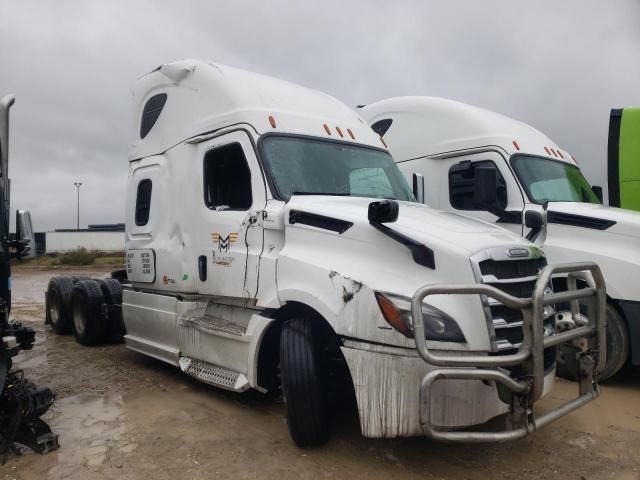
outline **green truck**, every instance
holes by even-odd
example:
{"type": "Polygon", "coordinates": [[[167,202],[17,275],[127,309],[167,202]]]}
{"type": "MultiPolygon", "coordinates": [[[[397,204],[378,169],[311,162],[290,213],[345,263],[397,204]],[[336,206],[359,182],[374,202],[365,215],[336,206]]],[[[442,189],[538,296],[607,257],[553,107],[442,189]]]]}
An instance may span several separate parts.
{"type": "Polygon", "coordinates": [[[611,206],[640,211],[640,108],[634,108],[612,109],[610,115],[608,149],[608,174],[609,202],[611,206]]]}

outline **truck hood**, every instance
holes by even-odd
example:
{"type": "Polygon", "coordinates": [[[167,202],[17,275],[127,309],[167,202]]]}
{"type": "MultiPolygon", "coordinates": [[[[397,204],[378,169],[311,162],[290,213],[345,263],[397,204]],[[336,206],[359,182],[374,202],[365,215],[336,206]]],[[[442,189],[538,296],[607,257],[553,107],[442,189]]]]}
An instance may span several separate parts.
{"type": "Polygon", "coordinates": [[[609,221],[610,226],[605,229],[611,233],[640,237],[640,213],[634,211],[597,204],[574,202],[551,202],[548,207],[548,212],[553,219],[553,213],[561,214],[554,223],[562,223],[563,218],[562,214],[569,216],[563,219],[567,221],[577,220],[577,226],[580,226],[580,222],[584,221],[586,226],[590,219],[598,220],[603,229],[609,221]],[[587,217],[583,219],[570,219],[573,216],[587,217]]]}
{"type": "MultiPolygon", "coordinates": [[[[396,231],[430,247],[434,245],[457,249],[461,253],[469,255],[489,247],[522,245],[529,244],[519,236],[494,224],[474,219],[453,213],[440,211],[421,204],[408,202],[398,202],[400,207],[397,221],[384,224],[396,231]]],[[[377,200],[372,198],[323,196],[294,196],[288,203],[289,210],[297,210],[350,222],[361,229],[374,231],[368,220],[368,208],[370,203],[377,200]]]]}

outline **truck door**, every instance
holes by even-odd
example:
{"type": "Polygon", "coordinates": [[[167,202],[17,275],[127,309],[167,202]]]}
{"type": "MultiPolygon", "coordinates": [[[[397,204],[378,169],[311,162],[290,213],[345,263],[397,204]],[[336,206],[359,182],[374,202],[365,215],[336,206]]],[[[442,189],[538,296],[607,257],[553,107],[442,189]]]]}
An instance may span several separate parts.
{"type": "Polygon", "coordinates": [[[449,188],[441,189],[440,205],[441,209],[453,211],[479,219],[496,223],[501,226],[509,229],[522,236],[522,218],[524,206],[524,200],[521,192],[505,159],[498,152],[484,152],[482,153],[454,157],[442,160],[443,164],[440,174],[441,183],[449,188]],[[474,180],[475,176],[475,171],[479,166],[496,170],[496,194],[497,206],[489,211],[486,206],[478,205],[476,201],[474,180]]]}
{"type": "Polygon", "coordinates": [[[201,189],[196,231],[199,248],[196,252],[197,291],[201,294],[252,299],[257,295],[259,262],[263,244],[262,224],[258,220],[258,212],[266,206],[266,187],[252,142],[245,130],[238,130],[199,144],[199,156],[201,160],[199,189],[201,189]]]}

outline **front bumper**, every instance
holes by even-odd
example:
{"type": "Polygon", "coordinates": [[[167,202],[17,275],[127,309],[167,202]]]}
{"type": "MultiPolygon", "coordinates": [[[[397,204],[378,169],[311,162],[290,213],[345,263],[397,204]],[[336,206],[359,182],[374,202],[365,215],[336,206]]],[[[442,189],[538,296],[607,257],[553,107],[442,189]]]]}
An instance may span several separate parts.
{"type": "Polygon", "coordinates": [[[400,348],[346,341],[341,349],[351,372],[357,399],[363,436],[372,437],[397,437],[423,434],[436,440],[473,442],[510,440],[522,437],[598,397],[597,372],[604,367],[605,347],[606,296],[603,276],[596,264],[589,263],[546,266],[540,274],[531,298],[516,298],[488,285],[432,285],[419,288],[412,298],[413,318],[421,318],[422,302],[429,295],[454,294],[479,294],[494,298],[509,308],[521,310],[523,315],[523,342],[516,353],[499,356],[430,351],[426,345],[422,322],[415,323],[416,351],[400,348]],[[534,414],[534,404],[552,389],[556,369],[544,370],[544,350],[569,342],[580,351],[579,394],[575,399],[540,416],[534,414]],[[570,302],[572,310],[578,311],[578,300],[588,306],[589,325],[543,337],[544,306],[562,302],[570,302]],[[506,428],[494,431],[463,430],[468,427],[481,424],[501,414],[507,413],[506,428]],[[568,274],[568,291],[544,295],[544,290],[553,274],[568,274]],[[522,375],[512,379],[507,368],[517,366],[522,375]],[[577,290],[577,279],[588,281],[588,288],[577,290]]]}
{"type": "Polygon", "coordinates": [[[482,294],[497,300],[509,308],[521,310],[523,314],[523,342],[515,354],[500,356],[443,356],[430,352],[426,345],[422,322],[416,322],[414,329],[417,351],[426,363],[440,367],[428,373],[421,381],[421,426],[426,436],[437,440],[474,442],[491,441],[502,441],[520,438],[588,403],[598,396],[597,372],[604,367],[606,352],[605,332],[606,326],[606,295],[604,278],[598,266],[592,262],[546,266],[539,276],[532,297],[524,299],[514,297],[488,285],[436,285],[421,287],[414,295],[412,301],[413,318],[420,318],[423,300],[429,295],[450,294],[482,294]],[[431,396],[439,380],[455,380],[494,382],[501,387],[501,398],[506,398],[510,406],[510,427],[500,431],[483,432],[475,431],[450,431],[439,428],[431,414],[431,396]],[[570,343],[581,350],[579,361],[579,393],[576,398],[540,416],[534,414],[533,405],[543,396],[545,379],[544,370],[544,350],[565,343],[570,343]],[[564,302],[570,302],[572,312],[579,313],[579,300],[587,305],[589,323],[585,326],[544,337],[544,306],[564,302]],[[554,274],[568,274],[568,291],[544,295],[545,288],[554,274]],[[523,377],[519,379],[511,378],[502,368],[516,366],[522,367],[523,377]],[[577,279],[587,281],[588,287],[578,290],[577,279]]]}
{"type": "MultiPolygon", "coordinates": [[[[351,340],[344,340],[342,351],[350,371],[355,391],[362,435],[371,438],[393,438],[425,435],[421,425],[424,417],[421,400],[424,396],[421,391],[421,380],[438,367],[425,363],[415,350],[379,345],[351,340]]],[[[436,382],[431,395],[431,413],[433,422],[444,429],[459,429],[482,424],[496,417],[509,412],[509,406],[501,400],[495,383],[478,380],[447,380],[436,382]]],[[[552,390],[555,377],[555,369],[551,368],[545,375],[543,396],[552,390]]]]}

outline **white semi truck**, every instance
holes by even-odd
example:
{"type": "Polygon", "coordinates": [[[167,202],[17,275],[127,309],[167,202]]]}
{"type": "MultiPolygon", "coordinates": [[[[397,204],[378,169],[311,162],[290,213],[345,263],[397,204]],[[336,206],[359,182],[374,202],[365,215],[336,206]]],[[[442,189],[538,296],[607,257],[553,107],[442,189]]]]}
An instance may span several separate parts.
{"type": "Polygon", "coordinates": [[[163,65],[139,80],[134,91],[134,114],[126,205],[126,271],[115,275],[121,282],[53,277],[47,295],[49,324],[58,332],[72,331],[83,345],[102,343],[112,332],[123,334],[128,348],[171,364],[199,380],[229,390],[283,391],[290,434],[299,446],[321,444],[329,438],[335,391],[355,393],[363,435],[370,437],[427,436],[443,440],[496,441],[519,438],[594,399],[599,394],[595,374],[602,366],[605,296],[603,278],[593,262],[548,267],[543,252],[524,238],[499,227],[420,205],[381,140],[355,112],[332,97],[290,83],[208,62],[186,60],[163,65]],[[534,415],[534,404],[554,387],[556,346],[580,340],[581,384],[576,399],[541,415],[534,415]],[[552,304],[560,301],[589,303],[589,323],[574,331],[556,332],[552,304]],[[467,430],[505,413],[512,422],[498,431],[467,430]],[[567,273],[571,280],[567,292],[550,292],[551,274],[567,273]],[[588,281],[588,288],[576,290],[577,279],[588,281]]]}
{"type": "MultiPolygon", "coordinates": [[[[550,262],[569,262],[589,258],[601,267],[607,283],[607,362],[599,378],[605,379],[613,375],[629,360],[635,365],[640,365],[640,287],[635,280],[640,274],[640,215],[636,212],[601,205],[601,189],[591,187],[582,174],[575,159],[546,136],[530,126],[497,113],[447,99],[431,97],[400,97],[379,101],[358,111],[385,141],[403,173],[425,188],[423,202],[432,207],[496,223],[530,239],[543,248],[550,262]]],[[[557,311],[559,325],[569,328],[584,321],[582,314],[572,315],[566,311],[557,311]]],[[[560,355],[560,374],[575,378],[576,366],[570,358],[560,355]]]]}

